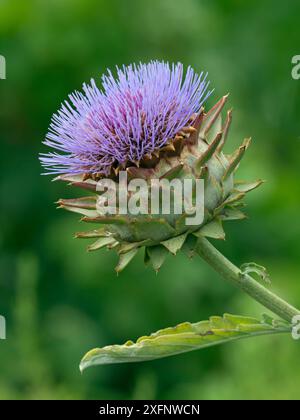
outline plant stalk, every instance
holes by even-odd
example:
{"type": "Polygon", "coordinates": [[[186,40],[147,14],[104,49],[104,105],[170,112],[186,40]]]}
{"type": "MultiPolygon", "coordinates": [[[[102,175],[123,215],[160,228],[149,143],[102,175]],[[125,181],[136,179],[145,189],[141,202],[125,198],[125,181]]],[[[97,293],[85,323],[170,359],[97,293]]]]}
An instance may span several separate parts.
{"type": "Polygon", "coordinates": [[[293,319],[296,315],[300,315],[300,311],[298,310],[270,291],[247,274],[243,274],[240,269],[233,264],[224,256],[205,238],[199,238],[197,245],[196,250],[199,255],[216,271],[226,280],[245,292],[262,305],[283,319],[291,323],[293,319]]]}

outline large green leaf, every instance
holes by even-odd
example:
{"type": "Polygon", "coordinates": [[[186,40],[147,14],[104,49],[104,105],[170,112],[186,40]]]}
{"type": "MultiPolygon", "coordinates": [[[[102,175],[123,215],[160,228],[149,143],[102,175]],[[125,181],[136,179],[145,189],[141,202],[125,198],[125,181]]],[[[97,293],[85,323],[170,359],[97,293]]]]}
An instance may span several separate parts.
{"type": "Polygon", "coordinates": [[[168,328],[157,332],[149,336],[141,337],[136,343],[129,341],[123,345],[115,345],[97,349],[88,352],[82,360],[80,366],[81,371],[91,366],[109,364],[149,361],[216,345],[240,339],[263,335],[283,333],[287,333],[291,331],[291,326],[284,322],[272,320],[270,317],[264,316],[262,321],[252,318],[229,315],[227,314],[222,317],[211,317],[209,321],[204,321],[194,324],[188,323],[184,323],[172,328],[168,328]]]}

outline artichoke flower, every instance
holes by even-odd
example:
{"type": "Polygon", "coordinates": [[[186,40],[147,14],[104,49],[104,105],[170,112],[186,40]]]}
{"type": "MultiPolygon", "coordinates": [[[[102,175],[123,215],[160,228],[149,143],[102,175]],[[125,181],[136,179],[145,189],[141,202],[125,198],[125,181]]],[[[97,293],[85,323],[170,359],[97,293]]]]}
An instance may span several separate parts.
{"type": "Polygon", "coordinates": [[[103,91],[99,90],[93,80],[89,86],[84,85],[84,94],[77,92],[70,96],[71,104],[65,102],[58,114],[54,116],[45,144],[67,154],[50,153],[41,157],[42,162],[51,173],[63,173],[57,178],[94,194],[78,199],[59,199],[59,207],[84,215],[82,221],[98,224],[98,229],[77,234],[78,238],[96,239],[88,250],[95,251],[105,247],[116,250],[120,256],[117,272],[121,271],[134,257],[140,248],[145,248],[145,261],[150,262],[155,270],[159,270],[169,252],[175,255],[181,248],[191,255],[198,236],[224,239],[223,221],[246,218],[241,209],[244,195],[261,184],[260,180],[252,183],[236,182],[233,176],[251,140],[247,138],[233,155],[225,155],[222,150],[227,139],[232,118],[232,112],[228,111],[226,119],[222,124],[222,111],[229,96],[225,96],[206,114],[203,105],[209,95],[207,77],[202,74],[198,75],[189,67],[185,75],[181,64],[170,66],[165,63],[153,62],[147,65],[129,66],[118,70],[118,77],[116,81],[111,72],[102,79],[103,91]],[[101,180],[108,177],[114,184],[116,192],[124,187],[120,182],[120,171],[126,171],[128,181],[141,178],[150,186],[152,179],[190,181],[204,180],[204,220],[199,224],[190,226],[185,222],[189,215],[185,213],[175,214],[173,205],[168,214],[164,214],[161,205],[156,215],[152,213],[135,215],[127,214],[101,214],[97,206],[101,180]]]}
{"type": "Polygon", "coordinates": [[[245,182],[235,180],[235,174],[250,143],[247,138],[233,154],[227,155],[224,150],[232,120],[231,109],[222,120],[228,95],[223,97],[206,113],[204,105],[211,93],[205,73],[197,74],[190,66],[185,73],[182,64],[172,65],[162,62],[154,62],[117,68],[117,79],[110,71],[102,77],[102,89],[98,88],[93,79],[89,85],[83,84],[83,92],[73,93],[53,118],[44,144],[54,150],[39,157],[47,174],[56,174],[58,179],[86,191],[87,197],[58,200],[59,207],[82,215],[82,220],[96,225],[93,230],[77,233],[77,237],[95,241],[87,248],[92,252],[104,248],[113,249],[120,255],[116,271],[120,272],[127,266],[141,248],[145,249],[145,262],[158,271],[169,254],[175,254],[181,250],[191,257],[197,253],[228,281],[284,320],[275,320],[268,315],[261,320],[227,314],[194,324],[186,323],[141,338],[136,343],[129,341],[122,346],[110,346],[90,351],[81,362],[81,369],[97,364],[118,363],[151,360],[239,339],[267,334],[291,333],[293,324],[300,318],[299,311],[263,286],[262,282],[269,281],[269,276],[265,268],[253,263],[245,264],[238,268],[217,251],[207,238],[224,239],[223,221],[245,219],[243,200],[246,194],[261,185],[263,181],[245,182]],[[136,181],[138,186],[143,185],[143,194],[138,194],[141,212],[123,206],[135,197],[128,185],[136,181]],[[186,206],[186,198],[176,192],[176,182],[184,185],[189,184],[189,206],[186,206]],[[171,185],[169,206],[165,207],[163,201],[165,184],[171,185]],[[158,184],[155,209],[152,205],[152,188],[155,180],[158,184]],[[112,190],[115,194],[114,205],[106,205],[112,190]],[[261,282],[256,281],[253,275],[258,276],[261,282]],[[201,202],[197,201],[200,190],[201,202]]]}

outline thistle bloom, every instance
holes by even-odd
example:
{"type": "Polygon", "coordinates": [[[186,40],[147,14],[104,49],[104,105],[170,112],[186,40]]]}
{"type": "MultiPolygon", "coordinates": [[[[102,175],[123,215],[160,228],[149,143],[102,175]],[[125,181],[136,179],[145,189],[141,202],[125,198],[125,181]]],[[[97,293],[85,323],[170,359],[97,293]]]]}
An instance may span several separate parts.
{"type": "Polygon", "coordinates": [[[42,155],[40,159],[47,172],[55,174],[98,174],[109,175],[112,169],[117,167],[138,166],[145,157],[150,157],[168,143],[183,129],[192,123],[203,104],[209,95],[207,77],[202,73],[198,76],[190,66],[185,75],[182,64],[173,65],[163,62],[154,61],[148,64],[131,65],[127,67],[117,68],[117,80],[110,71],[102,77],[102,89],[98,88],[93,79],[90,85],[83,84],[83,94],[77,91],[69,96],[70,101],[65,101],[58,113],[54,115],[44,144],[56,150],[42,155]]]}
{"type": "Polygon", "coordinates": [[[93,79],[90,85],[83,85],[83,93],[75,92],[54,117],[45,144],[56,150],[40,157],[47,172],[64,174],[57,178],[89,192],[90,196],[71,199],[62,199],[58,202],[60,207],[83,215],[82,221],[98,225],[96,229],[79,233],[76,237],[96,240],[88,249],[93,252],[105,248],[116,250],[119,257],[116,272],[121,272],[133,259],[141,248],[145,251],[145,264],[151,264],[155,271],[159,271],[168,255],[184,251],[190,258],[197,253],[227,280],[240,288],[257,301],[289,323],[280,323],[266,316],[262,322],[249,318],[226,315],[222,318],[214,317],[207,322],[196,324],[186,323],[139,340],[137,344],[128,341],[124,346],[115,346],[96,349],[87,354],[81,364],[81,369],[98,364],[133,362],[164,357],[249,336],[275,333],[290,332],[292,319],[300,312],[255,281],[251,274],[256,272],[264,281],[268,277],[265,269],[253,263],[237,268],[211,245],[207,238],[225,239],[224,221],[244,219],[243,200],[246,194],[261,185],[262,181],[248,182],[236,181],[235,174],[250,143],[250,139],[246,139],[234,154],[224,154],[223,149],[228,138],[233,113],[228,111],[226,119],[222,123],[222,112],[229,96],[222,97],[207,113],[201,107],[209,95],[207,78],[202,74],[198,75],[189,67],[184,77],[183,64],[171,65],[162,62],[134,65],[117,70],[118,79],[114,79],[111,72],[102,77],[102,91],[98,88],[93,79]],[[122,167],[133,180],[143,180],[148,193],[153,180],[191,182],[193,207],[197,213],[197,186],[201,182],[204,192],[202,199],[204,218],[196,218],[194,224],[186,223],[189,211],[178,212],[178,204],[184,204],[184,197],[174,193],[171,197],[173,205],[165,210],[163,199],[164,194],[158,194],[159,202],[155,211],[149,209],[144,213],[120,212],[120,200],[115,200],[112,213],[100,210],[97,201],[105,195],[99,186],[106,181],[99,179],[108,174],[111,189],[131,199],[133,192],[125,189],[119,171],[122,167]]]}
{"type": "Polygon", "coordinates": [[[260,185],[260,181],[246,185],[235,182],[235,173],[250,143],[247,139],[232,156],[222,152],[228,136],[232,117],[231,110],[222,124],[222,113],[228,97],[224,97],[206,114],[202,105],[209,95],[207,78],[203,73],[198,75],[189,67],[184,75],[183,64],[171,65],[154,61],[148,64],[133,65],[117,70],[118,78],[114,79],[111,72],[102,77],[102,90],[98,89],[94,81],[89,86],[84,84],[84,93],[75,92],[54,117],[45,144],[57,150],[41,157],[42,163],[50,173],[60,173],[59,179],[86,190],[93,195],[80,198],[59,200],[60,207],[81,214],[85,222],[99,225],[99,229],[78,234],[80,238],[93,238],[97,241],[89,247],[89,251],[97,251],[105,247],[116,250],[120,257],[117,272],[123,270],[141,248],[145,248],[145,261],[150,262],[156,271],[160,269],[168,252],[175,254],[181,249],[186,249],[186,244],[195,244],[196,237],[211,237],[223,239],[225,234],[222,227],[223,221],[244,218],[244,214],[239,208],[246,192],[260,185]],[[119,200],[115,200],[113,212],[109,213],[98,206],[98,200],[103,198],[99,180],[104,177],[110,177],[111,187],[119,198],[120,191],[130,200],[132,194],[120,180],[120,172],[124,167],[129,180],[144,180],[149,198],[152,181],[156,179],[161,182],[175,180],[183,185],[187,179],[192,183],[193,215],[185,212],[185,195],[176,195],[176,200],[170,196],[170,201],[177,206],[163,206],[163,194],[159,194],[157,210],[152,209],[152,200],[146,212],[124,212],[119,200]],[[204,218],[194,218],[194,225],[186,220],[196,215],[199,205],[196,186],[202,181],[204,196],[202,202],[204,209],[204,218]]]}

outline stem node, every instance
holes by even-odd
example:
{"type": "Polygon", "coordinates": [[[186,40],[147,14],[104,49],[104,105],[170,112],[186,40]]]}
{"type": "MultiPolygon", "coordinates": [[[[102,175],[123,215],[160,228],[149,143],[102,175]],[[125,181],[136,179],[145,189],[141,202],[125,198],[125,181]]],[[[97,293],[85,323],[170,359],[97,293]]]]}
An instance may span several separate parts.
{"type": "Polygon", "coordinates": [[[199,255],[216,271],[226,280],[246,293],[262,305],[283,319],[291,323],[293,319],[296,315],[300,315],[300,311],[295,308],[267,289],[255,280],[248,274],[243,273],[240,269],[233,264],[224,256],[205,238],[199,238],[197,243],[196,250],[199,255]]]}

